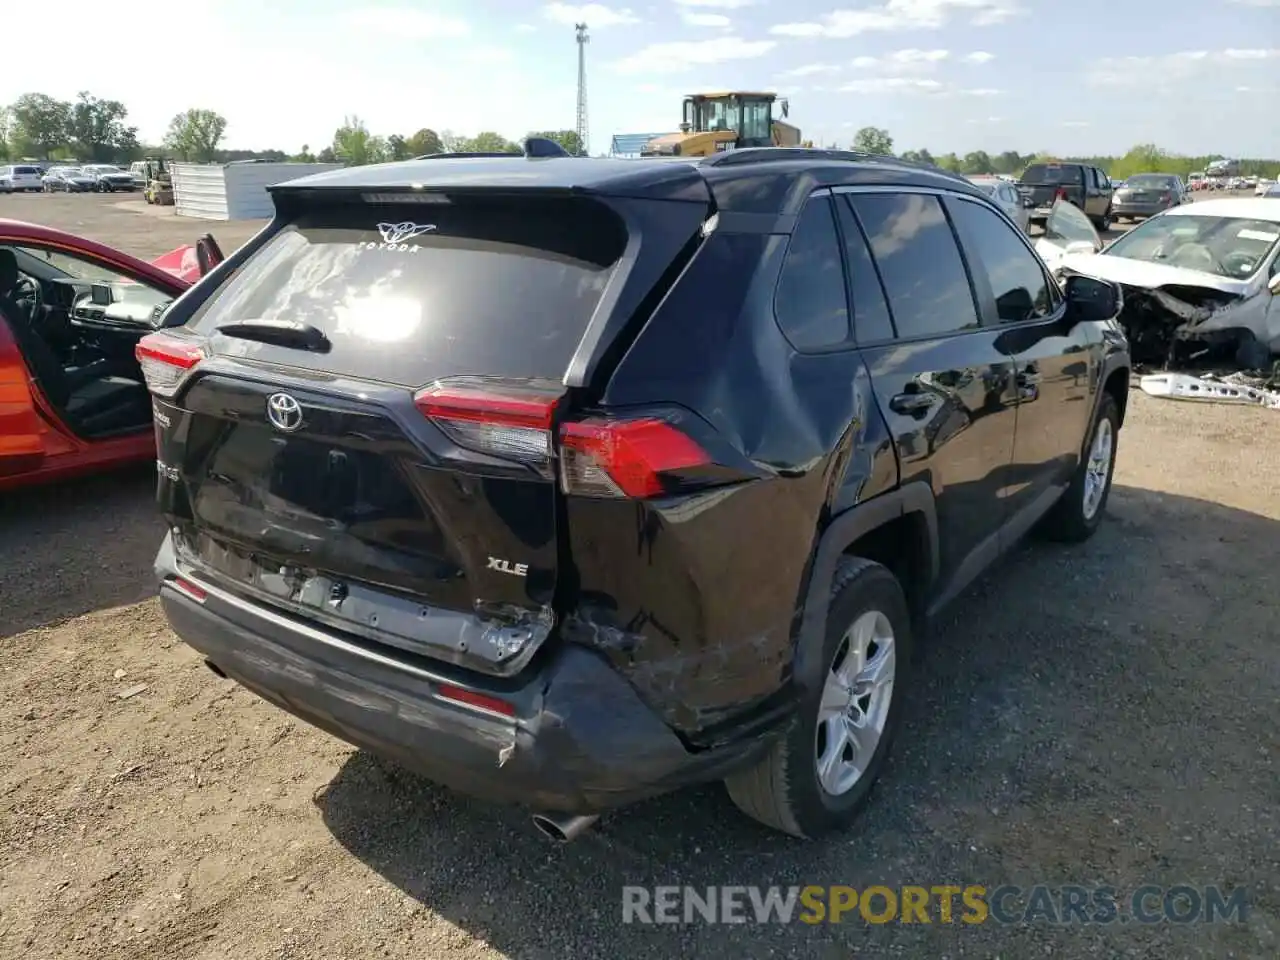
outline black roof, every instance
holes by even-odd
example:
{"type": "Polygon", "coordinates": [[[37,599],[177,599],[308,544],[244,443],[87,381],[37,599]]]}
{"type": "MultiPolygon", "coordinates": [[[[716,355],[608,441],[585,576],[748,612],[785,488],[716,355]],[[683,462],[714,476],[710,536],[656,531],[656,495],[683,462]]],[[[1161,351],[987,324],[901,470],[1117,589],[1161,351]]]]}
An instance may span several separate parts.
{"type": "Polygon", "coordinates": [[[937,187],[984,197],[983,193],[958,174],[893,158],[847,152],[792,148],[752,148],[723,153],[705,158],[650,158],[642,159],[565,157],[533,158],[520,156],[456,157],[441,155],[410,161],[345,168],[311,175],[273,186],[270,191],[293,194],[315,191],[408,192],[427,190],[463,193],[473,190],[563,192],[706,202],[713,197],[720,211],[794,215],[814,189],[850,185],[937,187]]]}

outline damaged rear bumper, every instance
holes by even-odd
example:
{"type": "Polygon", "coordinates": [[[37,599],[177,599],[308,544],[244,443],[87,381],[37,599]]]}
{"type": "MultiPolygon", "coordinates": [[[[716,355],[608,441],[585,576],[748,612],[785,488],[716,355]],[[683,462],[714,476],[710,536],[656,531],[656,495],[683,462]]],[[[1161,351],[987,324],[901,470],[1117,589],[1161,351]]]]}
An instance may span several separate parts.
{"type": "Polygon", "coordinates": [[[356,746],[395,761],[451,789],[486,800],[573,815],[595,814],[695,783],[720,779],[767,748],[768,740],[756,736],[708,751],[692,752],[599,654],[570,644],[542,659],[547,662],[512,679],[487,678],[356,638],[336,635],[201,582],[202,600],[175,587],[176,565],[167,536],[156,560],[162,606],[176,634],[226,676],[292,714],[356,746]],[[514,717],[458,701],[458,689],[501,700],[513,708],[514,717]]]}

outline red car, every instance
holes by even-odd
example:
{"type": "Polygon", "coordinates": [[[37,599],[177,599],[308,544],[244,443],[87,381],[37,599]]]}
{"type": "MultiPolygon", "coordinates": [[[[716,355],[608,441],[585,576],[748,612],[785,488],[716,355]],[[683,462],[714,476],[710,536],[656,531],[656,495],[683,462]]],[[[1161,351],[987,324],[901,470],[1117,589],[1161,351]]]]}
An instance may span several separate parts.
{"type": "Polygon", "coordinates": [[[133,351],[139,338],[152,331],[163,309],[223,257],[212,237],[206,234],[196,245],[179,248],[149,263],[96,242],[47,227],[0,218],[0,491],[155,458],[151,402],[133,351]]]}

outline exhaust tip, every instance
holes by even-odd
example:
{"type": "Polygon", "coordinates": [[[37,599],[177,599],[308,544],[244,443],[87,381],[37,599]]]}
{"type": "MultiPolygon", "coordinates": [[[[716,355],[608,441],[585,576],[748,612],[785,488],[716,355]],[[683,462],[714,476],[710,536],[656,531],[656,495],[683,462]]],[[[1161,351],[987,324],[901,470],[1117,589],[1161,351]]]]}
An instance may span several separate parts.
{"type": "Polygon", "coordinates": [[[550,818],[540,815],[536,815],[532,818],[535,826],[542,835],[555,842],[562,843],[568,842],[568,838],[558,824],[550,818]]]}
{"type": "Polygon", "coordinates": [[[557,843],[568,843],[591,827],[597,820],[598,816],[579,816],[563,817],[552,814],[535,814],[532,819],[536,828],[546,837],[557,843]]]}

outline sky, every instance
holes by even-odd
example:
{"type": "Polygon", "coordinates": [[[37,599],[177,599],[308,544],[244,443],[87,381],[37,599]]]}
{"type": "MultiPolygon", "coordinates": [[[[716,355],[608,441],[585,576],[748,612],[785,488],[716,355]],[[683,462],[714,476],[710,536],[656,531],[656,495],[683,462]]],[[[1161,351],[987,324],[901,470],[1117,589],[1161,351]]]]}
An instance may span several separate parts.
{"type": "MultiPolygon", "coordinates": [[[[1280,126],[1273,121],[1280,92],[1280,0],[1219,0],[1207,3],[1134,0],[671,0],[576,4],[498,0],[185,0],[166,17],[134,17],[105,50],[93,29],[59,32],[55,66],[46,44],[7,44],[0,84],[0,103],[35,90],[70,100],[81,90],[124,102],[144,142],[159,142],[172,116],[192,106],[214,109],[229,120],[224,147],[320,150],[347,115],[358,115],[375,134],[410,133],[424,126],[469,135],[491,129],[516,140],[531,130],[575,127],[577,56],[573,24],[587,22],[590,136],[592,152],[607,151],[613,133],[673,131],[679,123],[682,95],[700,90],[761,89],[780,92],[804,138],[847,146],[859,126],[887,128],[898,150],[1049,152],[1076,155],[1114,154],[1148,141],[1179,153],[1280,158],[1280,126]]],[[[59,7],[68,22],[95,23],[100,0],[63,0],[59,7]]]]}

